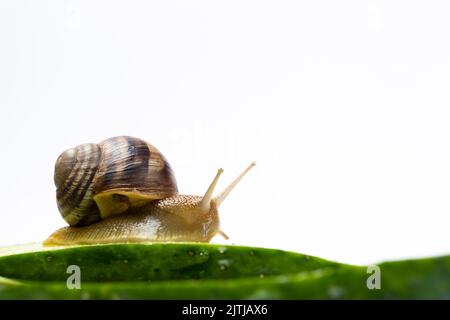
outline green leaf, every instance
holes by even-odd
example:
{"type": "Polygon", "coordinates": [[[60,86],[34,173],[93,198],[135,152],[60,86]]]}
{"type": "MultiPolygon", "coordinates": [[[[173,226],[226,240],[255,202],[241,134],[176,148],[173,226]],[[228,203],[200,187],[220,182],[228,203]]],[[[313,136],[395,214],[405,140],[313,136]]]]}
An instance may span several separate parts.
{"type": "Polygon", "coordinates": [[[120,244],[61,247],[54,248],[32,245],[0,249],[0,299],[233,299],[339,299],[450,298],[450,256],[416,260],[383,263],[379,265],[381,272],[381,290],[369,290],[367,286],[367,267],[346,265],[296,253],[273,249],[190,243],[120,244]],[[66,268],[71,265],[78,265],[81,271],[81,290],[69,290],[65,284],[69,275],[66,268]]]}

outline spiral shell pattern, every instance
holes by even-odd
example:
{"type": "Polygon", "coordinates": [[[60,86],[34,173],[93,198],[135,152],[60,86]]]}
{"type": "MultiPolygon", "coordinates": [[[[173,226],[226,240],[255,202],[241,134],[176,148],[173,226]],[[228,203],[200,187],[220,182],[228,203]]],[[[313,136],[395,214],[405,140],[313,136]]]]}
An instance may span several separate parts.
{"type": "Polygon", "coordinates": [[[126,136],[109,138],[98,144],[83,144],[63,152],[58,159],[55,166],[55,174],[54,178],[57,189],[57,200],[59,212],[70,226],[82,226],[91,224],[100,220],[105,216],[101,210],[102,206],[95,201],[103,201],[107,199],[109,204],[119,204],[135,194],[150,201],[168,197],[178,193],[175,177],[170,165],[163,155],[152,145],[140,139],[126,136]],[[121,196],[124,192],[128,196],[121,196]]]}

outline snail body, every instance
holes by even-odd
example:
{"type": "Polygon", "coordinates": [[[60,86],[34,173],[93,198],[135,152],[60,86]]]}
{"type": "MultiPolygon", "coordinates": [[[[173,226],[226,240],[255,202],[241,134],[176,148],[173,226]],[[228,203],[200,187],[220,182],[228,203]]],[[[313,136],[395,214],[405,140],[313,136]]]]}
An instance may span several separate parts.
{"type": "Polygon", "coordinates": [[[152,145],[140,139],[122,136],[108,139],[98,144],[86,144],[64,151],[57,160],[55,167],[55,184],[57,188],[57,200],[60,213],[69,225],[54,232],[43,244],[48,245],[95,244],[99,243],[183,241],[208,242],[217,234],[227,237],[220,229],[218,210],[220,205],[242,178],[255,164],[254,162],[243,172],[217,197],[212,197],[215,187],[223,170],[220,168],[204,196],[184,195],[179,194],[174,173],[166,158],[152,145]]]}

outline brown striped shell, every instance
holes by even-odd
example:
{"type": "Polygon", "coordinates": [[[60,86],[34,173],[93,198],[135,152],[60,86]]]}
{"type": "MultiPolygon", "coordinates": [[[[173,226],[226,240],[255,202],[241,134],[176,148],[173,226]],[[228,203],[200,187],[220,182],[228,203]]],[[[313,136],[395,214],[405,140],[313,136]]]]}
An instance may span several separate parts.
{"type": "Polygon", "coordinates": [[[152,145],[140,139],[126,136],[120,136],[105,140],[98,144],[83,144],[63,152],[56,162],[54,179],[56,187],[58,208],[62,216],[70,226],[82,226],[91,224],[105,218],[122,213],[133,207],[139,207],[153,200],[169,197],[177,194],[178,190],[175,177],[170,165],[163,155],[152,145]]]}

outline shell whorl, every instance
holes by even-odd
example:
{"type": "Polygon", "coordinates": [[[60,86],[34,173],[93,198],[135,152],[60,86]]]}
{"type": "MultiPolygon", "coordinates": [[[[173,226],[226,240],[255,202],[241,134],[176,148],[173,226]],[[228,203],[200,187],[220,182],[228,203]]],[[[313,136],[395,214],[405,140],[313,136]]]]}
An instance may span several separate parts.
{"type": "Polygon", "coordinates": [[[161,199],[178,193],[175,177],[170,165],[164,156],[152,145],[140,139],[131,137],[115,137],[105,140],[100,143],[102,154],[102,159],[97,178],[95,182],[95,192],[96,194],[110,190],[119,189],[123,191],[135,192],[140,192],[154,196],[154,199],[161,199]]]}
{"type": "Polygon", "coordinates": [[[100,220],[100,213],[97,207],[94,203],[93,196],[94,187],[93,181],[100,165],[101,155],[101,148],[96,144],[84,144],[63,152],[58,159],[55,166],[55,184],[57,188],[57,198],[58,208],[62,216],[69,225],[85,225],[100,220]]]}
{"type": "Polygon", "coordinates": [[[58,207],[62,216],[70,226],[76,226],[89,225],[110,215],[111,211],[115,214],[121,213],[129,208],[123,204],[125,200],[131,205],[142,204],[151,200],[169,197],[178,193],[175,177],[169,163],[161,153],[152,145],[138,138],[122,136],[110,138],[98,144],[83,144],[63,152],[56,162],[54,179],[57,190],[57,197],[58,207]],[[131,202],[129,201],[135,194],[139,201],[131,202]],[[117,209],[113,209],[117,205],[117,209]]]}

